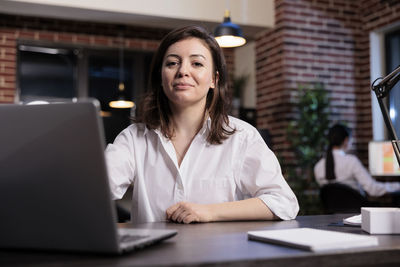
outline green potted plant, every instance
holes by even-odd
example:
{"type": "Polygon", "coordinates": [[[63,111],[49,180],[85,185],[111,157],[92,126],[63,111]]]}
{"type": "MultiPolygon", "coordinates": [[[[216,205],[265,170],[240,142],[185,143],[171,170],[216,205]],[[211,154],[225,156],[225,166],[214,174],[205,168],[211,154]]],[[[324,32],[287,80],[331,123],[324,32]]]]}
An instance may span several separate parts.
{"type": "Polygon", "coordinates": [[[295,164],[286,168],[286,174],[288,181],[298,197],[301,209],[300,211],[302,215],[320,213],[321,209],[321,205],[319,200],[318,189],[314,176],[313,168],[316,163],[323,155],[327,141],[326,136],[329,126],[329,102],[326,91],[320,83],[305,85],[300,85],[298,92],[298,100],[295,106],[297,111],[296,117],[289,123],[286,134],[295,157],[295,164]]]}
{"type": "Polygon", "coordinates": [[[233,85],[232,83],[233,88],[232,103],[232,115],[238,117],[239,117],[239,113],[242,102],[243,92],[247,84],[249,75],[244,74],[244,75],[235,76],[233,79],[233,85]]]}

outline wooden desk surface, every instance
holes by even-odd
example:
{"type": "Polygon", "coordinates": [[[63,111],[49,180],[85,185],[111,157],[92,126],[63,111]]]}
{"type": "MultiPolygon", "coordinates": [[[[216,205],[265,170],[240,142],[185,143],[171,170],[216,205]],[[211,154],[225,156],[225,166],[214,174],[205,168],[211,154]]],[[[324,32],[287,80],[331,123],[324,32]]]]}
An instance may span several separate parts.
{"type": "MultiPolygon", "coordinates": [[[[400,266],[400,235],[379,235],[379,246],[375,247],[318,253],[310,252],[292,248],[248,240],[246,232],[250,230],[276,229],[308,227],[368,235],[358,227],[346,226],[328,226],[332,223],[339,222],[352,214],[338,215],[298,216],[297,220],[277,222],[229,222],[183,225],[170,223],[152,223],[136,225],[136,227],[147,228],[177,229],[179,234],[170,239],[138,251],[119,256],[111,256],[65,253],[0,250],[0,266],[19,265],[45,265],[52,266],[56,265],[81,266],[147,266],[161,265],[168,266],[189,265],[193,266],[202,265],[244,266],[249,265],[288,266],[292,264],[297,267],[306,266],[375,266],[379,265],[386,266],[400,266]]],[[[128,223],[122,227],[132,227],[128,223]]]]}

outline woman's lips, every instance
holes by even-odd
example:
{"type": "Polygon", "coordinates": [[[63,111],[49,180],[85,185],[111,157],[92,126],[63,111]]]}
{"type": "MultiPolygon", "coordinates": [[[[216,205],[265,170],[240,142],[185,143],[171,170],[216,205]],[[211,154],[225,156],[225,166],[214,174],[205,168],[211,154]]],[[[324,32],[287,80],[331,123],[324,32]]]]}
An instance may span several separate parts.
{"type": "Polygon", "coordinates": [[[192,87],[193,87],[193,85],[188,83],[174,83],[173,86],[176,89],[188,89],[192,87]]]}

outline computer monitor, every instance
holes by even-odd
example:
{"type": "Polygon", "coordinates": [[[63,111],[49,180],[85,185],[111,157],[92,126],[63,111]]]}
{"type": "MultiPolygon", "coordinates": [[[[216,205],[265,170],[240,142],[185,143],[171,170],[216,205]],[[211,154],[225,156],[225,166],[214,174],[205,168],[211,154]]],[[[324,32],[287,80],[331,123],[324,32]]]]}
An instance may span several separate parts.
{"type": "Polygon", "coordinates": [[[383,176],[388,175],[386,176],[400,175],[400,169],[393,148],[391,141],[371,141],[368,148],[369,150],[369,170],[372,176],[383,176]]]}

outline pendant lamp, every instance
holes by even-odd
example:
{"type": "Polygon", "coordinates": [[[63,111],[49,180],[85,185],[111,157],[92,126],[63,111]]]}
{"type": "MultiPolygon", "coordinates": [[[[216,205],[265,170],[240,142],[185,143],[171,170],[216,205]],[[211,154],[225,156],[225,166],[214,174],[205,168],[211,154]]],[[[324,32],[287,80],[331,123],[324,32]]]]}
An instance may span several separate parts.
{"type": "Polygon", "coordinates": [[[124,97],[124,92],[125,86],[123,82],[120,82],[118,88],[119,91],[117,99],[114,100],[109,102],[109,106],[113,108],[130,108],[134,107],[135,103],[131,101],[126,99],[125,95],[124,97]]]}
{"type": "Polygon", "coordinates": [[[108,103],[111,108],[131,108],[135,106],[134,102],[131,101],[126,98],[125,94],[124,73],[123,63],[124,61],[124,47],[123,49],[124,44],[122,36],[120,37],[119,60],[119,77],[118,94],[117,99],[114,100],[108,103]]]}
{"type": "Polygon", "coordinates": [[[219,25],[215,28],[214,35],[216,40],[220,46],[221,47],[236,47],[244,45],[246,43],[246,39],[243,36],[241,28],[238,25],[231,22],[230,14],[230,10],[225,10],[224,21],[219,25]]]}

